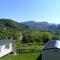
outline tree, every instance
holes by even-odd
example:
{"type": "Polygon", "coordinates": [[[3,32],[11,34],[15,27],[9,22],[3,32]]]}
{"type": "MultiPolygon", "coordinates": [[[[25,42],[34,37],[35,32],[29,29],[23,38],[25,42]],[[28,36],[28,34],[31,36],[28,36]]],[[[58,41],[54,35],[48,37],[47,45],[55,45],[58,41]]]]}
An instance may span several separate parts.
{"type": "Polygon", "coordinates": [[[35,42],[41,43],[42,41],[42,33],[38,31],[32,31],[31,34],[31,39],[34,43],[35,42]]]}
{"type": "Polygon", "coordinates": [[[52,40],[52,34],[49,32],[43,32],[43,42],[45,43],[49,41],[50,40],[52,40]]]}

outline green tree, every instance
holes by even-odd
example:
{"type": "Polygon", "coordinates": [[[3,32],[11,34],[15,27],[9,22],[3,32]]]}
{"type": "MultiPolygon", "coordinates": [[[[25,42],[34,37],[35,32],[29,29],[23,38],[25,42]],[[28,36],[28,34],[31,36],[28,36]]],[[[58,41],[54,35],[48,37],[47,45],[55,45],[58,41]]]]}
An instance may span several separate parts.
{"type": "Polygon", "coordinates": [[[42,33],[41,33],[38,31],[32,31],[31,34],[31,39],[34,43],[35,42],[41,43],[42,41],[42,33]]]}
{"type": "Polygon", "coordinates": [[[52,34],[49,32],[43,32],[43,42],[45,43],[49,41],[50,40],[52,40],[52,34]]]}

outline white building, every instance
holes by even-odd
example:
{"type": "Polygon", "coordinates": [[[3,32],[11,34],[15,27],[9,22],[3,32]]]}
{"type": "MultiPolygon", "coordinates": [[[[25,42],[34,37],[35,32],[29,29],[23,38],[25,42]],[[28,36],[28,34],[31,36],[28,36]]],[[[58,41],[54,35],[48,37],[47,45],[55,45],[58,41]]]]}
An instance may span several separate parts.
{"type": "Polygon", "coordinates": [[[12,42],[9,40],[0,40],[0,57],[1,57],[12,52],[13,51],[12,48],[12,42]]]}
{"type": "Polygon", "coordinates": [[[42,51],[42,60],[60,60],[60,41],[58,40],[53,40],[48,42],[47,43],[43,48],[42,51]]]}

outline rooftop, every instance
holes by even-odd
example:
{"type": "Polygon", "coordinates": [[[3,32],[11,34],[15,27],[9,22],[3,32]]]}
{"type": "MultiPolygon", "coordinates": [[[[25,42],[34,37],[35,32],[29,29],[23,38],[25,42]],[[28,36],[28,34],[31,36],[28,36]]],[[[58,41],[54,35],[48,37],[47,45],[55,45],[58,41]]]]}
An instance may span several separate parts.
{"type": "Polygon", "coordinates": [[[50,40],[52,41],[48,41],[43,48],[44,49],[51,49],[56,48],[60,49],[60,40],[50,40]]]}
{"type": "Polygon", "coordinates": [[[0,45],[3,45],[11,43],[11,40],[7,39],[3,39],[1,40],[0,41],[0,45]]]}

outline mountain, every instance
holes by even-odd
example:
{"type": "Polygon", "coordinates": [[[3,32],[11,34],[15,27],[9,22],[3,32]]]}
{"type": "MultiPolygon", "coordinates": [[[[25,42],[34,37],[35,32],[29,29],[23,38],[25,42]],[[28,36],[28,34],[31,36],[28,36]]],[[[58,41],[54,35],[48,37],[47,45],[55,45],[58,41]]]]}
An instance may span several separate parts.
{"type": "Polygon", "coordinates": [[[17,22],[13,20],[9,19],[0,19],[0,28],[7,28],[15,30],[24,30],[28,29],[28,26],[25,25],[17,22]]]}
{"type": "Polygon", "coordinates": [[[6,28],[11,30],[11,29],[15,31],[21,31],[34,30],[41,30],[46,31],[50,30],[48,31],[53,30],[60,30],[60,24],[55,25],[57,24],[51,24],[47,22],[38,22],[32,21],[22,22],[20,23],[10,19],[0,19],[0,29],[6,29],[6,28]]]}
{"type": "Polygon", "coordinates": [[[26,22],[22,22],[22,24],[24,24],[28,26],[29,26],[30,29],[37,30],[42,30],[46,29],[46,31],[49,26],[49,23],[47,22],[36,22],[32,21],[28,21],[26,22]]]}
{"type": "Polygon", "coordinates": [[[60,30],[60,24],[56,24],[58,25],[46,22],[36,22],[32,21],[28,21],[26,22],[22,22],[22,24],[24,24],[28,26],[29,26],[30,29],[35,30],[42,30],[47,31],[50,30],[48,31],[53,30],[60,30]]]}

